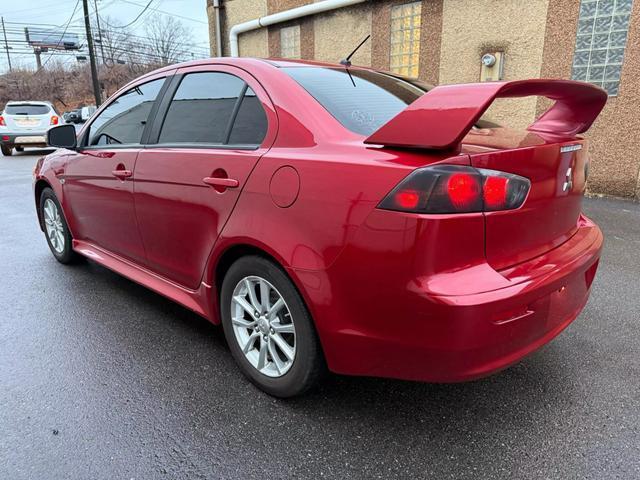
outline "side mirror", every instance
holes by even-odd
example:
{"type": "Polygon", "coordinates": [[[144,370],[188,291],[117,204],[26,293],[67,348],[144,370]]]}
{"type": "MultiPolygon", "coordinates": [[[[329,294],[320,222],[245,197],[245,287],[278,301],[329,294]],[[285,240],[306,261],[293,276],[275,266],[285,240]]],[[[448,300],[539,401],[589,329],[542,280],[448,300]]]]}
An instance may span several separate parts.
{"type": "Polygon", "coordinates": [[[76,130],[73,125],[61,125],[49,129],[46,136],[48,145],[52,147],[63,148],[74,150],[77,148],[77,141],[76,130]]]}

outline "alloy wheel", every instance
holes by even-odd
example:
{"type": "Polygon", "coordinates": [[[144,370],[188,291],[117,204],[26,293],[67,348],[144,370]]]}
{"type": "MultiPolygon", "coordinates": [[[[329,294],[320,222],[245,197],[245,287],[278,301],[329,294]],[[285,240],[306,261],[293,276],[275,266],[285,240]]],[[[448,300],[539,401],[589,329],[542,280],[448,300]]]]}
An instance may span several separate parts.
{"type": "Polygon", "coordinates": [[[65,243],[64,228],[59,210],[55,202],[51,198],[46,198],[44,205],[44,219],[46,232],[52,247],[55,252],[59,254],[63,254],[65,247],[65,243]]]}
{"type": "Polygon", "coordinates": [[[286,374],[293,364],[296,353],[296,335],[294,320],[284,299],[275,287],[265,279],[258,276],[247,276],[238,282],[233,292],[231,303],[231,318],[235,337],[241,350],[250,364],[264,375],[271,377],[280,377],[286,374]]]}

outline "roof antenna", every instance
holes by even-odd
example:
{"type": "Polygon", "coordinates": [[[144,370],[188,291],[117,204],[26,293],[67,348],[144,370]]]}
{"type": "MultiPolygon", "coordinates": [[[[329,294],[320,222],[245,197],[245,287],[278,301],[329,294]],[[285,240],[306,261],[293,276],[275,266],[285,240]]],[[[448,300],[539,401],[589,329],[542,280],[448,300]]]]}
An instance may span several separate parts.
{"type": "Polygon", "coordinates": [[[341,60],[340,64],[348,68],[352,66],[350,59],[370,37],[372,35],[368,34],[362,41],[346,58],[341,60]]]}
{"type": "Polygon", "coordinates": [[[340,64],[344,66],[347,73],[354,87],[356,87],[355,82],[349,70],[352,65],[350,59],[370,37],[369,33],[358,45],[346,58],[341,60],[340,64]]]}

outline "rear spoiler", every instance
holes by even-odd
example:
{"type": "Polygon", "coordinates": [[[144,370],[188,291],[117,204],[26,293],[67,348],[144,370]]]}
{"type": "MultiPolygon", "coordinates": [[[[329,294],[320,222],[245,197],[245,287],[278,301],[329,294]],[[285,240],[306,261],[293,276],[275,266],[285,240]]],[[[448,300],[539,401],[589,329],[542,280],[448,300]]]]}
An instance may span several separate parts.
{"type": "Polygon", "coordinates": [[[607,93],[602,89],[588,83],[565,80],[553,80],[535,79],[507,82],[493,82],[437,86],[416,100],[363,141],[368,144],[380,144],[388,146],[440,149],[455,149],[496,98],[538,96],[544,96],[556,102],[527,129],[531,131],[572,137],[589,129],[607,101],[607,93]]]}

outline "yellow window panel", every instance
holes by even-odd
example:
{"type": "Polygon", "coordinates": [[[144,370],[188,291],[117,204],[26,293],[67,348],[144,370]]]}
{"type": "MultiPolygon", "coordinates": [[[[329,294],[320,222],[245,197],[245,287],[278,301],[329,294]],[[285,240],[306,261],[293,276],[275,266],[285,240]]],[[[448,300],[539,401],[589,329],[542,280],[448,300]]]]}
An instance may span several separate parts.
{"type": "Polygon", "coordinates": [[[418,71],[420,44],[421,8],[420,0],[405,4],[391,7],[390,36],[390,69],[399,74],[417,77],[418,71]]]}

